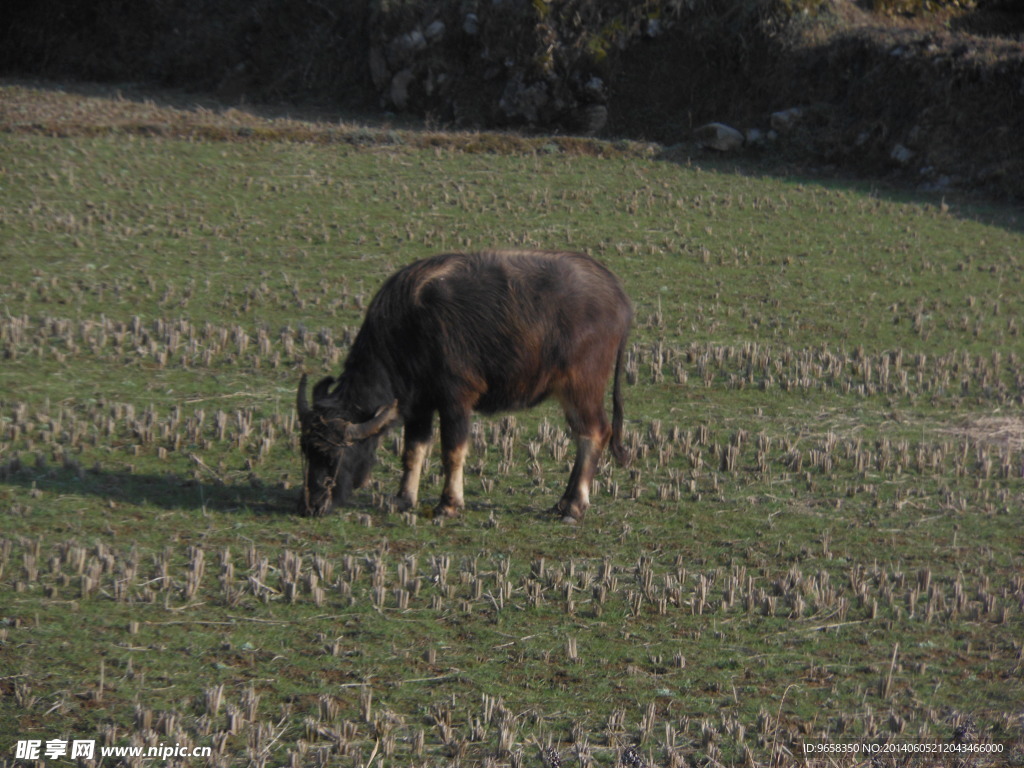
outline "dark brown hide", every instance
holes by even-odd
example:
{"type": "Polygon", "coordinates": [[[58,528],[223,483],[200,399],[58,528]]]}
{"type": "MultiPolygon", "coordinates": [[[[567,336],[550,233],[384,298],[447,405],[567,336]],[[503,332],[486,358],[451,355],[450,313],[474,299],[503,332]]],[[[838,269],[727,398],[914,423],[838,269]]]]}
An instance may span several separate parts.
{"type": "Polygon", "coordinates": [[[621,371],[632,314],[630,303],[614,274],[586,255],[566,252],[505,251],[434,256],[407,266],[390,277],[373,299],[338,380],[325,379],[315,388],[312,405],[306,399],[304,378],[297,401],[306,471],[301,510],[309,515],[323,513],[333,500],[344,504],[350,490],[366,480],[379,433],[391,422],[390,405],[397,401],[397,414],[406,427],[402,482],[397,500],[402,507],[416,505],[422,463],[432,434],[433,413],[439,413],[445,485],[437,512],[452,516],[464,505],[462,475],[472,411],[487,413],[532,407],[551,395],[560,401],[579,447],[568,487],[555,509],[567,521],[580,520],[589,503],[589,491],[599,456],[608,444],[621,464],[628,460],[621,441],[623,418],[621,371]],[[611,423],[604,410],[605,388],[614,371],[611,423]],[[351,441],[344,436],[362,432],[368,436],[351,441]]]}

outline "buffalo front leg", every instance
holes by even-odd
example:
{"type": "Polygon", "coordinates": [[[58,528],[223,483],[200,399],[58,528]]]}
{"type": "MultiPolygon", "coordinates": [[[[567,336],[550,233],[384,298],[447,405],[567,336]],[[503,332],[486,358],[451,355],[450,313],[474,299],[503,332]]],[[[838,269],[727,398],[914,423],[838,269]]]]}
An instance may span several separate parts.
{"type": "Polygon", "coordinates": [[[445,479],[440,502],[435,511],[436,516],[456,517],[464,506],[464,464],[467,453],[469,433],[470,415],[468,411],[442,412],[440,422],[441,433],[442,463],[445,479]]]}
{"type": "Polygon", "coordinates": [[[432,435],[432,413],[424,418],[408,421],[405,426],[404,437],[404,445],[402,457],[403,471],[399,492],[395,502],[401,511],[416,507],[421,476],[432,435]]]}

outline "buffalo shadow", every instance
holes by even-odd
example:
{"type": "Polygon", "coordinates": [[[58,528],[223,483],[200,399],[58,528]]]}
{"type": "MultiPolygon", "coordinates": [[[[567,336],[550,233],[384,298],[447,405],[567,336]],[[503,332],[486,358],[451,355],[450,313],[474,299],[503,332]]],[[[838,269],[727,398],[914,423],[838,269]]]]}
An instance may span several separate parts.
{"type": "Polygon", "coordinates": [[[28,466],[0,475],[0,487],[11,486],[46,494],[89,496],[116,504],[152,506],[168,510],[209,510],[226,513],[241,512],[274,515],[294,513],[300,488],[284,489],[280,483],[269,483],[252,475],[237,479],[215,478],[196,479],[171,472],[155,474],[122,469],[90,469],[53,466],[40,468],[28,466]]]}

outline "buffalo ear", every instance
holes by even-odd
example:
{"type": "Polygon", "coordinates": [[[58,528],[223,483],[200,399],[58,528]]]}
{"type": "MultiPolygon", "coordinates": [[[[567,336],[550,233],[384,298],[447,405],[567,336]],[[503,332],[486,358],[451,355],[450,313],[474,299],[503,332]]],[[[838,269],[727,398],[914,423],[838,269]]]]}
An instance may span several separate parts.
{"type": "Polygon", "coordinates": [[[328,376],[320,380],[313,388],[313,401],[314,405],[320,400],[327,396],[329,388],[335,383],[335,378],[328,376]]]}
{"type": "Polygon", "coordinates": [[[345,425],[345,436],[346,442],[355,442],[364,440],[380,433],[398,419],[399,413],[397,399],[394,402],[379,409],[372,418],[365,422],[357,424],[350,423],[345,425]]]}

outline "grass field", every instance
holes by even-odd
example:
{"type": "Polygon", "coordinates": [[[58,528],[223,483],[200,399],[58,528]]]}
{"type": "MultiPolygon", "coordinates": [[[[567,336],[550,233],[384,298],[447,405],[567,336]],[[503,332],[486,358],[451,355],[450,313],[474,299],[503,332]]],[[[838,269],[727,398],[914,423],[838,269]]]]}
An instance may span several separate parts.
{"type": "MultiPolygon", "coordinates": [[[[158,135],[116,128],[103,131],[8,130],[0,138],[0,766],[13,764],[18,740],[85,739],[104,745],[211,747],[209,758],[121,759],[131,765],[543,766],[562,765],[755,766],[1024,765],[1024,339],[1024,229],[1019,210],[910,194],[842,180],[799,179],[672,156],[649,147],[481,137],[439,140],[404,132],[352,128],[337,141],[257,130],[158,135]],[[632,467],[602,466],[586,522],[570,528],[544,513],[562,492],[573,452],[556,406],[476,422],[468,465],[466,514],[452,521],[388,511],[399,473],[399,432],[386,439],[372,485],[350,508],[320,520],[293,515],[300,473],[294,399],[299,373],[336,374],[372,293],[394,268],[433,252],[502,246],[586,249],[620,275],[637,309],[625,393],[632,467]],[[847,745],[872,753],[813,752],[847,745]]],[[[424,513],[440,493],[436,451],[422,493],[424,513]]]]}

